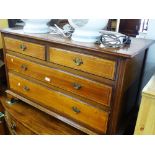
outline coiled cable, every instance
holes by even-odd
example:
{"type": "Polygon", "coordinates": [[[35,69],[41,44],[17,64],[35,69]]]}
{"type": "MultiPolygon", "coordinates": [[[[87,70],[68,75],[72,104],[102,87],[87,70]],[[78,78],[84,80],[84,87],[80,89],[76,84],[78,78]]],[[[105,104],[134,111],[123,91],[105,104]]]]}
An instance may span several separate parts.
{"type": "Polygon", "coordinates": [[[109,33],[103,34],[102,34],[98,41],[95,43],[100,44],[100,47],[111,48],[120,48],[128,44],[128,46],[131,42],[131,41],[130,37],[122,34],[123,35],[119,34],[121,35],[117,35],[110,33],[108,34],[109,33]]]}

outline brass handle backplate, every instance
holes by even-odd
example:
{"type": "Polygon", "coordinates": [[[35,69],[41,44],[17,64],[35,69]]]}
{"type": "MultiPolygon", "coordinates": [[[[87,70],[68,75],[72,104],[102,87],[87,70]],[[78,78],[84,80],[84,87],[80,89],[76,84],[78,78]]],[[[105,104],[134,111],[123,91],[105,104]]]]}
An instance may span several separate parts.
{"type": "Polygon", "coordinates": [[[72,83],[72,86],[77,90],[81,89],[82,86],[80,84],[76,83],[72,83]]]}
{"type": "Polygon", "coordinates": [[[83,64],[83,62],[81,58],[74,58],[73,61],[77,66],[79,66],[83,64]]]}
{"type": "Polygon", "coordinates": [[[22,44],[21,43],[20,48],[23,52],[24,51],[27,49],[26,45],[22,44]]]}
{"type": "Polygon", "coordinates": [[[16,129],[16,123],[14,122],[12,122],[10,126],[11,129],[14,130],[16,129]]]}
{"type": "Polygon", "coordinates": [[[28,69],[27,65],[23,64],[22,63],[21,68],[24,72],[25,71],[28,69]]]}
{"type": "Polygon", "coordinates": [[[11,105],[16,103],[20,100],[16,98],[12,98],[6,101],[6,103],[10,105],[11,105]]]}
{"type": "Polygon", "coordinates": [[[29,91],[31,89],[29,87],[25,86],[23,87],[24,91],[29,91]]]}
{"type": "Polygon", "coordinates": [[[77,114],[81,112],[77,107],[73,106],[72,109],[76,114],[77,112],[77,114]]]}

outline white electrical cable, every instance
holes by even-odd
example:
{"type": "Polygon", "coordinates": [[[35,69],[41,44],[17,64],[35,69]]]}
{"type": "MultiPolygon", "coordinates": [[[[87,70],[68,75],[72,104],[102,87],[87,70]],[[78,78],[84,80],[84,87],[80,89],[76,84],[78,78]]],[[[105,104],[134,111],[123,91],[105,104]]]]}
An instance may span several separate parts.
{"type": "Polygon", "coordinates": [[[50,34],[57,34],[62,36],[66,38],[70,38],[72,34],[73,30],[68,29],[68,30],[61,29],[58,25],[54,24],[55,27],[50,27],[51,31],[50,34]]]}
{"type": "Polygon", "coordinates": [[[62,29],[55,24],[54,25],[60,32],[64,37],[67,37],[64,33],[62,29]]]}
{"type": "MultiPolygon", "coordinates": [[[[129,42],[129,37],[123,34],[115,32],[102,30],[99,32],[102,34],[100,38],[97,42],[99,45],[100,43],[100,47],[105,47],[116,48],[123,47],[127,42],[128,40],[129,42]]],[[[64,38],[70,38],[74,30],[73,29],[69,24],[66,24],[63,28],[62,30],[58,25],[54,24],[54,27],[50,27],[51,30],[50,34],[56,34],[62,36],[64,38]]]]}

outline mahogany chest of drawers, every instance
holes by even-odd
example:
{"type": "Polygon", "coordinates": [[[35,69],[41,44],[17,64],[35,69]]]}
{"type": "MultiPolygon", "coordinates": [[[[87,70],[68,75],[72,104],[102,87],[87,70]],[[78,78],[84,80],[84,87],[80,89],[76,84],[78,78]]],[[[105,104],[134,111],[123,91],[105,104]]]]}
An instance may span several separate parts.
{"type": "MultiPolygon", "coordinates": [[[[76,130],[78,134],[82,133],[91,134],[119,134],[123,128],[124,123],[130,112],[135,106],[140,84],[147,49],[153,42],[152,40],[132,39],[131,45],[120,49],[111,49],[101,48],[97,45],[88,43],[81,43],[72,41],[69,39],[65,39],[59,36],[48,34],[24,34],[22,30],[14,29],[7,29],[2,30],[3,44],[6,68],[6,72],[8,84],[7,94],[20,100],[40,110],[76,130]]],[[[32,134],[25,129],[25,134],[32,134]]],[[[11,116],[12,119],[16,119],[15,116],[11,116]]],[[[23,123],[20,118],[21,123],[23,123]]]]}

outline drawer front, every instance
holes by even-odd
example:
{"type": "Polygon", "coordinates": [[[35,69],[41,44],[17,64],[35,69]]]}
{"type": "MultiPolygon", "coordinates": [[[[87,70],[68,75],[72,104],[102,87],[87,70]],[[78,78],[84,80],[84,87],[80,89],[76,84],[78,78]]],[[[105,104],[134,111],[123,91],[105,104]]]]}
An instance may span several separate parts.
{"type": "Polygon", "coordinates": [[[8,51],[9,50],[16,52],[21,53],[25,55],[31,56],[39,59],[45,60],[45,46],[37,44],[24,41],[11,38],[5,37],[4,38],[5,43],[5,47],[8,51]]]}
{"type": "Polygon", "coordinates": [[[55,111],[69,117],[70,118],[82,123],[103,133],[105,133],[107,128],[108,114],[108,113],[102,110],[82,102],[81,101],[53,90],[47,88],[33,82],[31,82],[18,76],[11,73],[9,73],[9,77],[10,87],[11,89],[16,91],[32,100],[37,102],[44,107],[55,111]]]}
{"type": "Polygon", "coordinates": [[[112,92],[112,88],[109,86],[83,78],[76,76],[72,74],[44,66],[19,58],[7,54],[6,57],[7,62],[7,66],[9,70],[13,70],[17,72],[21,73],[36,79],[40,80],[49,84],[63,89],[69,91],[73,93],[89,99],[99,103],[103,105],[109,106],[110,104],[111,96],[112,92]]]}
{"type": "Polygon", "coordinates": [[[114,76],[115,72],[116,62],[111,60],[103,59],[88,55],[82,54],[77,53],[60,49],[54,48],[50,48],[50,62],[51,62],[65,66],[73,68],[79,70],[83,71],[96,75],[110,79],[114,80],[114,76]]]}
{"type": "Polygon", "coordinates": [[[34,135],[34,133],[30,130],[24,126],[14,118],[6,111],[5,114],[5,119],[9,130],[11,134],[18,135],[34,135]]]}

